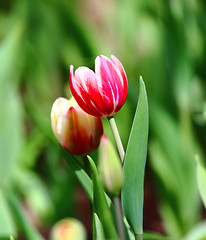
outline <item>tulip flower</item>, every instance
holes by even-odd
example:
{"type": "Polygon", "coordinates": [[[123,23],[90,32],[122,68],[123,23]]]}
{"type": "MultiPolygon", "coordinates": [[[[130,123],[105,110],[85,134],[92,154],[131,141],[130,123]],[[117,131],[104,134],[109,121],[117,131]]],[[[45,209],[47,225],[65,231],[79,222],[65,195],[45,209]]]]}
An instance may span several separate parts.
{"type": "Polygon", "coordinates": [[[86,235],[86,231],[84,226],[83,225],[79,220],[72,218],[66,218],[56,223],[53,227],[51,231],[51,235],[50,239],[53,240],[85,240],[87,239],[86,235]]]}
{"type": "Polygon", "coordinates": [[[73,154],[80,155],[84,155],[89,153],[95,150],[99,145],[101,136],[103,133],[103,128],[101,118],[89,115],[80,108],[73,97],[69,100],[62,98],[57,98],[52,107],[51,116],[52,129],[59,143],[68,151],[73,154]]]}
{"type": "Polygon", "coordinates": [[[101,55],[96,58],[95,63],[95,72],[86,67],[80,67],[76,70],[74,75],[73,72],[73,67],[71,64],[69,71],[69,79],[71,91],[74,97],[81,108],[90,115],[102,117],[112,117],[120,110],[123,105],[125,101],[127,96],[128,88],[127,78],[123,67],[119,60],[115,56],[111,56],[112,60],[104,56],[101,55]]]}

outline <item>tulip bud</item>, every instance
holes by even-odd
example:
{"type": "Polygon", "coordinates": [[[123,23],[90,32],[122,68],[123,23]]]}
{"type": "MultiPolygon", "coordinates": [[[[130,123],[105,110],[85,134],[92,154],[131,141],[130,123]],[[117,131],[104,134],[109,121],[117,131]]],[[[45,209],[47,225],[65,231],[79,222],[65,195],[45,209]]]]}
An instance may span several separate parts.
{"type": "Polygon", "coordinates": [[[80,108],[73,97],[69,100],[62,98],[58,98],[54,103],[52,107],[51,115],[51,119],[52,129],[58,141],[65,149],[74,154],[79,155],[84,155],[89,153],[95,150],[99,145],[101,136],[103,133],[103,129],[102,122],[100,118],[89,115],[80,108]]]}
{"type": "Polygon", "coordinates": [[[99,151],[99,166],[100,174],[104,184],[105,188],[109,195],[116,196],[120,194],[120,191],[122,187],[124,178],[122,166],[118,155],[109,139],[104,135],[103,135],[101,139],[101,141],[99,151]]]}
{"type": "Polygon", "coordinates": [[[70,66],[69,75],[69,79],[71,91],[74,97],[81,108],[90,115],[104,117],[112,116],[120,110],[124,103],[126,99],[128,90],[128,86],[127,79],[123,66],[115,56],[111,56],[112,60],[104,56],[101,55],[96,58],[95,63],[95,72],[86,67],[80,67],[76,70],[73,76],[73,65],[70,66]]]}
{"type": "Polygon", "coordinates": [[[68,219],[64,219],[56,223],[53,227],[51,231],[51,235],[50,239],[53,240],[86,240],[86,231],[82,223],[76,219],[70,218],[66,218],[68,219]]]}

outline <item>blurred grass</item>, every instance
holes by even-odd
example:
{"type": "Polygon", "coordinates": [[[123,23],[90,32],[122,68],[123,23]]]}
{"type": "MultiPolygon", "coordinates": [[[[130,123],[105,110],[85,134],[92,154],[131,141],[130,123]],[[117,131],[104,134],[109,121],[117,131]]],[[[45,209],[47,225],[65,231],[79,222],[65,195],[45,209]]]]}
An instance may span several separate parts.
{"type": "MultiPolygon", "coordinates": [[[[174,239],[180,239],[196,225],[201,219],[202,211],[196,182],[194,154],[198,153],[204,166],[206,139],[206,119],[205,115],[206,107],[206,17],[206,5],[205,1],[185,0],[181,1],[175,0],[166,1],[158,0],[151,1],[145,0],[119,0],[107,1],[90,0],[86,1],[46,0],[10,0],[0,2],[0,104],[1,108],[0,121],[0,188],[6,188],[11,186],[18,194],[35,216],[35,224],[42,228],[48,228],[56,221],[65,216],[75,216],[81,218],[75,210],[77,198],[75,193],[76,187],[74,175],[70,168],[66,168],[62,159],[62,155],[54,140],[50,125],[50,111],[53,101],[60,96],[70,96],[68,81],[68,73],[69,65],[73,64],[75,68],[83,65],[94,68],[94,59],[99,54],[109,55],[114,54],[119,58],[125,68],[129,83],[129,92],[127,100],[123,108],[116,116],[116,120],[125,148],[127,142],[138,96],[138,83],[139,75],[143,75],[146,85],[149,99],[150,117],[149,161],[147,167],[151,169],[152,176],[148,176],[156,183],[150,187],[154,188],[159,204],[159,211],[165,231],[174,239]]],[[[113,140],[108,124],[104,120],[104,128],[107,135],[113,140]]],[[[0,221],[4,221],[2,214],[0,221]]],[[[12,222],[9,227],[13,229],[12,222]]],[[[4,208],[1,203],[0,209],[4,208]]]]}

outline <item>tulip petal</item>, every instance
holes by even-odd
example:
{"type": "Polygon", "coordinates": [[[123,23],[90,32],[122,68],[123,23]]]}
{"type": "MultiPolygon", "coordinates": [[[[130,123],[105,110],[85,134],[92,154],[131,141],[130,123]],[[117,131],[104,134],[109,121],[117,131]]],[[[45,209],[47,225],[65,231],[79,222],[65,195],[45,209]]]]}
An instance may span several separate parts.
{"type": "Polygon", "coordinates": [[[64,98],[60,97],[56,99],[52,106],[51,115],[51,121],[52,129],[56,137],[57,137],[57,123],[59,119],[59,118],[64,111],[66,112],[68,108],[69,104],[69,100],[68,100],[64,98]]]}
{"type": "Polygon", "coordinates": [[[113,62],[120,71],[123,79],[123,105],[125,101],[127,96],[128,90],[128,86],[127,77],[124,69],[122,65],[118,59],[113,55],[111,57],[113,62]]]}
{"type": "Polygon", "coordinates": [[[56,132],[57,138],[60,144],[61,145],[67,149],[71,148],[70,147],[69,145],[68,147],[68,143],[72,142],[68,140],[70,139],[69,123],[68,118],[67,111],[66,111],[62,113],[58,120],[56,128],[56,132]]]}
{"type": "Polygon", "coordinates": [[[101,55],[96,58],[95,63],[95,71],[98,77],[99,75],[102,83],[103,95],[105,96],[105,100],[107,105],[108,115],[110,115],[115,112],[117,105],[120,104],[122,105],[123,93],[123,80],[120,71],[110,59],[101,55]]]}
{"type": "Polygon", "coordinates": [[[104,107],[103,101],[100,94],[99,93],[98,88],[96,84],[96,76],[94,72],[88,68],[84,67],[82,67],[78,68],[75,72],[75,77],[73,74],[73,67],[71,64],[69,74],[70,87],[73,95],[81,108],[86,112],[91,115],[96,116],[102,116],[103,112],[100,111],[104,111],[103,105],[104,107]]]}
{"type": "Polygon", "coordinates": [[[70,134],[68,132],[69,139],[66,141],[69,141],[65,144],[68,145],[71,152],[78,155],[84,155],[91,152],[97,148],[99,144],[100,138],[103,132],[103,129],[101,119],[96,117],[91,116],[87,114],[79,108],[72,107],[71,106],[67,112],[70,124],[69,128],[70,134]]]}
{"type": "Polygon", "coordinates": [[[82,92],[86,93],[84,95],[86,98],[87,96],[87,105],[89,100],[89,104],[89,105],[92,110],[102,113],[105,112],[104,104],[104,100],[102,97],[101,92],[102,94],[102,89],[101,82],[99,82],[96,75],[93,71],[86,67],[79,67],[75,72],[75,76],[77,79],[82,89],[82,92]],[[89,99],[88,98],[89,95],[89,99]]]}

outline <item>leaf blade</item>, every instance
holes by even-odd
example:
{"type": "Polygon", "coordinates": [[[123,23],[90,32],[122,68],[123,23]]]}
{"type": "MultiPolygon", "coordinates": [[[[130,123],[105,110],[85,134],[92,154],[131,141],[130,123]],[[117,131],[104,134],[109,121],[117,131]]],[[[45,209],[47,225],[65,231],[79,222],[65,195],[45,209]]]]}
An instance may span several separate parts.
{"type": "Polygon", "coordinates": [[[13,217],[11,211],[4,195],[1,189],[0,190],[0,207],[1,211],[0,218],[0,239],[2,236],[2,238],[7,236],[7,240],[11,234],[16,235],[16,231],[14,223],[12,217],[13,217]]]}
{"type": "Polygon", "coordinates": [[[125,183],[122,190],[122,199],[123,209],[128,222],[132,228],[135,234],[143,234],[143,229],[142,225],[143,221],[143,198],[144,176],[144,172],[146,161],[147,148],[148,134],[148,130],[149,118],[147,97],[146,90],[142,77],[140,77],[140,93],[136,111],[129,139],[124,162],[124,167],[125,183]],[[136,150],[136,154],[134,156],[134,149],[136,150]]]}
{"type": "Polygon", "coordinates": [[[104,232],[106,239],[114,239],[112,240],[118,239],[115,227],[113,221],[113,220],[109,207],[100,177],[99,176],[96,166],[92,158],[88,155],[87,158],[90,165],[91,173],[92,171],[93,190],[94,198],[93,207],[94,209],[93,210],[97,215],[98,216],[100,221],[102,224],[104,232]]]}
{"type": "Polygon", "coordinates": [[[197,177],[198,187],[201,198],[205,208],[206,208],[206,170],[202,165],[200,162],[198,155],[196,156],[197,160],[197,165],[196,169],[197,177]]]}
{"type": "Polygon", "coordinates": [[[92,204],[93,200],[93,185],[91,180],[87,173],[84,170],[75,157],[64,149],[62,148],[65,159],[70,166],[74,171],[76,176],[87,194],[88,197],[92,204]]]}

